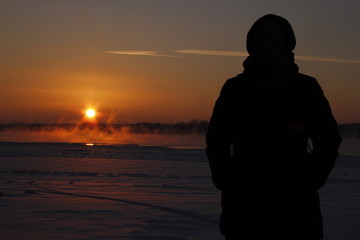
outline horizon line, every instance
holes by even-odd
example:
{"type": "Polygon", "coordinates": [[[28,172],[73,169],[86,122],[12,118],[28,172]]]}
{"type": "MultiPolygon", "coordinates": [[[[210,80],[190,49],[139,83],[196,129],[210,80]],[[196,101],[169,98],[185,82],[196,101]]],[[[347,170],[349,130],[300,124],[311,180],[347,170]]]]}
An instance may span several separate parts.
{"type": "MultiPolygon", "coordinates": [[[[67,124],[71,125],[92,124],[96,124],[94,125],[101,124],[109,125],[116,124],[177,124],[181,123],[183,124],[200,123],[209,122],[209,120],[207,119],[192,119],[194,120],[184,121],[168,122],[152,121],[132,122],[116,122],[118,123],[94,122],[88,121],[80,122],[76,123],[76,122],[29,122],[14,122],[0,123],[0,127],[2,125],[45,125],[49,124],[53,125],[60,124],[58,125],[67,124]]],[[[338,125],[343,125],[347,124],[360,125],[360,122],[346,122],[344,123],[338,123],[338,125]]]]}

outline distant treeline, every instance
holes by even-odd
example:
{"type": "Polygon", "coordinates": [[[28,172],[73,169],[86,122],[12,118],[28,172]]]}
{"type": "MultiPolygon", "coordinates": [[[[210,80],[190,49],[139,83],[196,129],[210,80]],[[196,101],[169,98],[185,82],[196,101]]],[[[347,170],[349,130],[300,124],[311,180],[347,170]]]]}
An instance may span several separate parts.
{"type": "Polygon", "coordinates": [[[200,120],[193,120],[189,122],[165,123],[148,123],[150,122],[134,123],[130,124],[126,123],[117,124],[99,123],[92,123],[88,122],[76,124],[74,123],[20,123],[0,124],[0,132],[5,131],[23,131],[38,132],[42,131],[49,132],[58,131],[58,130],[71,132],[74,131],[79,131],[94,130],[109,134],[116,133],[126,132],[134,134],[181,134],[185,135],[192,134],[197,134],[202,135],[206,133],[208,126],[208,121],[200,120]]]}
{"type": "Polygon", "coordinates": [[[360,123],[351,123],[349,124],[339,124],[339,131],[341,135],[345,138],[360,138],[360,123]]]}
{"type": "MultiPolygon", "coordinates": [[[[204,120],[193,120],[189,122],[165,123],[159,123],[161,122],[153,123],[146,122],[129,124],[127,123],[116,124],[100,123],[88,123],[90,122],[76,124],[74,123],[23,123],[16,123],[0,124],[0,132],[9,131],[25,131],[38,132],[42,131],[49,132],[60,130],[65,131],[79,131],[94,130],[110,134],[117,132],[117,133],[126,132],[134,134],[181,134],[185,135],[190,134],[196,134],[203,135],[206,133],[208,126],[208,121],[204,120]]],[[[349,124],[339,124],[339,130],[341,135],[346,138],[360,138],[360,123],[351,123],[349,124]]]]}

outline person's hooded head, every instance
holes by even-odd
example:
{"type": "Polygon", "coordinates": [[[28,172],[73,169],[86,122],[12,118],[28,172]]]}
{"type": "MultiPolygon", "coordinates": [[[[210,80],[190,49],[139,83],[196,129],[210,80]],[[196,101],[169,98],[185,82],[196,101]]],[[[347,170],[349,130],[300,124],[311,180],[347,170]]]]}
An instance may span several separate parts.
{"type": "Polygon", "coordinates": [[[284,18],[273,14],[269,14],[262,17],[255,22],[250,29],[247,35],[246,47],[249,55],[258,58],[272,58],[280,55],[284,55],[291,54],[296,44],[296,40],[295,35],[291,26],[289,22],[284,18]]]}
{"type": "Polygon", "coordinates": [[[250,29],[247,35],[247,40],[246,45],[249,56],[243,63],[245,75],[250,77],[254,82],[266,84],[281,83],[288,81],[290,78],[291,74],[298,72],[298,66],[295,64],[293,50],[295,48],[296,42],[295,36],[292,28],[288,21],[282,17],[273,14],[269,14],[262,17],[255,22],[250,29]]]}

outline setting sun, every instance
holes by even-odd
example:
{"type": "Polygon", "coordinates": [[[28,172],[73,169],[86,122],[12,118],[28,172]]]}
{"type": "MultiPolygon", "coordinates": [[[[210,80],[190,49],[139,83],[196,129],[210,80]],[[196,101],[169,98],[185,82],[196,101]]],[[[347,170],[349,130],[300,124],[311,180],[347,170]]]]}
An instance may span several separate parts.
{"type": "Polygon", "coordinates": [[[94,118],[96,115],[96,111],[93,109],[87,109],[85,113],[86,117],[89,118],[94,118]]]}

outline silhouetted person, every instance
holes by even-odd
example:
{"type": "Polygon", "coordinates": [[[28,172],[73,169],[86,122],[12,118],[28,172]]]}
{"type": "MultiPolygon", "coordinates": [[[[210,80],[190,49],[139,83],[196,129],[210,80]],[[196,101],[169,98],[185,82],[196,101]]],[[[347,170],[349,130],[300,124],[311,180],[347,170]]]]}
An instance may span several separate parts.
{"type": "Polygon", "coordinates": [[[337,124],[321,88],[315,79],[297,72],[299,67],[295,64],[293,50],[297,43],[291,26],[285,18],[270,14],[258,19],[248,32],[246,44],[249,56],[243,63],[244,69],[243,73],[226,81],[216,102],[206,136],[208,157],[215,186],[222,191],[222,213],[220,221],[220,230],[227,240],[318,240],[323,238],[322,220],[318,195],[317,191],[324,185],[337,157],[341,139],[337,129],[337,124]],[[311,154],[307,153],[308,145],[308,137],[314,146],[311,154]]]}

